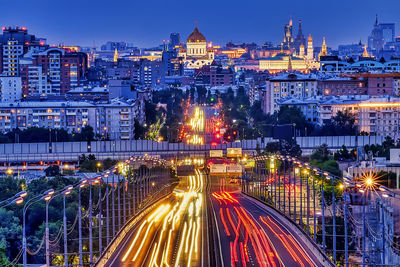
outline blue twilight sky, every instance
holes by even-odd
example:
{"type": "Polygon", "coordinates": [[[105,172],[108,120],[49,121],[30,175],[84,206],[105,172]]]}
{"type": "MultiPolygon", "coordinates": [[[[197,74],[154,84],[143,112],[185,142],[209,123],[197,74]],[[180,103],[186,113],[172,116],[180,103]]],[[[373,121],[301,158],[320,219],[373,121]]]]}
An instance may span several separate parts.
{"type": "Polygon", "coordinates": [[[131,0],[0,0],[0,26],[26,26],[30,32],[40,37],[47,38],[49,44],[84,45],[92,46],[94,40],[97,46],[108,40],[130,42],[139,47],[147,47],[161,44],[163,39],[168,39],[171,32],[179,32],[185,40],[193,29],[195,20],[197,20],[199,29],[206,37],[208,41],[212,41],[216,44],[224,44],[229,41],[238,42],[255,42],[259,44],[270,41],[275,44],[281,42],[283,35],[283,26],[292,16],[294,24],[294,34],[297,34],[297,22],[300,18],[303,22],[303,31],[306,36],[311,33],[314,39],[314,45],[320,46],[325,35],[328,46],[335,48],[342,43],[355,43],[361,40],[365,43],[374,23],[377,13],[381,22],[396,22],[396,35],[400,34],[400,0],[272,0],[147,0],[143,1],[131,0]]]}

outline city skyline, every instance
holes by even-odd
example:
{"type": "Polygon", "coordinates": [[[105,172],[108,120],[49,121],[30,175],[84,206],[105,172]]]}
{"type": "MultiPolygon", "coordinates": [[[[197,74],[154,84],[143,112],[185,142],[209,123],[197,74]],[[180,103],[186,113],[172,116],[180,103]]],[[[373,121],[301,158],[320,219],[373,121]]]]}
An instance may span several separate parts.
{"type": "Polygon", "coordinates": [[[57,44],[62,43],[66,45],[99,46],[107,41],[125,41],[140,47],[153,47],[158,45],[168,38],[171,32],[179,32],[183,41],[191,33],[197,20],[200,31],[206,36],[207,40],[217,44],[222,45],[230,41],[237,42],[255,42],[260,45],[268,41],[278,45],[283,39],[283,27],[292,17],[295,35],[297,32],[298,20],[302,20],[303,32],[306,36],[311,32],[316,46],[320,46],[325,35],[328,47],[336,48],[340,44],[348,44],[362,42],[367,44],[367,37],[371,31],[377,13],[380,22],[393,22],[398,24],[399,18],[393,6],[397,3],[392,0],[386,1],[388,5],[372,8],[372,1],[354,1],[350,3],[342,2],[330,7],[328,13],[324,7],[319,7],[319,1],[309,1],[306,5],[290,1],[284,7],[279,3],[259,3],[253,0],[247,5],[242,5],[238,2],[221,1],[213,4],[209,1],[203,1],[202,5],[188,4],[179,0],[166,3],[157,1],[153,1],[151,5],[147,3],[133,3],[126,1],[119,1],[113,5],[106,5],[104,0],[95,3],[70,1],[69,6],[81,7],[79,12],[72,14],[68,12],[63,13],[59,12],[61,6],[53,4],[46,0],[38,4],[24,1],[24,7],[3,6],[3,15],[0,19],[0,26],[26,26],[30,32],[47,39],[49,44],[57,44]],[[35,11],[42,12],[48,19],[38,20],[35,11]],[[171,13],[164,12],[172,9],[171,13]],[[245,14],[254,14],[249,17],[245,14]]]}

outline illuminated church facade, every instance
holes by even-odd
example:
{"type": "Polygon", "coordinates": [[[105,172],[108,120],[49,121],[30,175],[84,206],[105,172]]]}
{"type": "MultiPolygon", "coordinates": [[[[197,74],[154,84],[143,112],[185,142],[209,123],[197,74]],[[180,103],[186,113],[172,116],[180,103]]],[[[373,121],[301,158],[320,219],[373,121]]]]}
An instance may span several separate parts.
{"type": "Polygon", "coordinates": [[[215,55],[212,47],[207,45],[206,39],[202,33],[198,30],[197,25],[194,30],[187,39],[186,45],[186,49],[183,48],[179,50],[178,56],[182,58],[185,66],[185,68],[192,69],[199,69],[207,65],[211,65],[214,59],[215,55]]]}

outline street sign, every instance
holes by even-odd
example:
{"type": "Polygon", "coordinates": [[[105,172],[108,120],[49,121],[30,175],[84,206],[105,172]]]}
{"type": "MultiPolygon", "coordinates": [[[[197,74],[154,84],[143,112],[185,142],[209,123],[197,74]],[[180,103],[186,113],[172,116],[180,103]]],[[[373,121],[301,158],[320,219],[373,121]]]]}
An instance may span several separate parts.
{"type": "Polygon", "coordinates": [[[240,174],[242,173],[242,169],[243,169],[241,165],[240,164],[236,164],[234,165],[227,165],[226,170],[227,173],[232,174],[240,174]]]}
{"type": "Polygon", "coordinates": [[[222,164],[213,164],[211,165],[210,166],[210,174],[225,174],[226,172],[226,165],[222,164]]]}
{"type": "Polygon", "coordinates": [[[227,148],[227,157],[241,157],[242,155],[242,148],[227,148]]]}
{"type": "Polygon", "coordinates": [[[221,150],[210,150],[210,157],[213,158],[217,157],[217,158],[219,157],[223,157],[223,151],[221,150]]]}

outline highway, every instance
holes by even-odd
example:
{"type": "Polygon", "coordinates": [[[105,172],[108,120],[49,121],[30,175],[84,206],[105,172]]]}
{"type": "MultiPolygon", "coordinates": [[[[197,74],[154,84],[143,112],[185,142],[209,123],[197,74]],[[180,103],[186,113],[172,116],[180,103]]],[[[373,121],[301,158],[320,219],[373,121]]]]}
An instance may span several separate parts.
{"type": "Polygon", "coordinates": [[[180,184],[176,187],[172,196],[161,202],[146,216],[142,219],[119,246],[108,262],[107,266],[209,266],[207,253],[204,253],[204,248],[207,248],[208,234],[207,224],[205,221],[206,215],[204,191],[205,185],[205,176],[197,169],[195,175],[191,176],[182,177],[180,184]]]}
{"type": "Polygon", "coordinates": [[[218,231],[218,242],[221,249],[220,257],[223,266],[323,266],[324,264],[318,260],[297,235],[288,230],[285,222],[271,214],[263,205],[242,194],[238,185],[232,182],[236,180],[224,177],[212,177],[210,196],[212,199],[212,214],[215,219],[218,231]]]}
{"type": "MultiPolygon", "coordinates": [[[[239,180],[228,176],[208,176],[201,166],[197,166],[193,175],[181,176],[180,183],[174,190],[173,194],[159,203],[133,227],[111,256],[106,266],[245,266],[291,266],[295,267],[320,266],[325,266],[298,235],[296,231],[290,230],[289,222],[273,213],[264,205],[241,193],[239,180]]],[[[209,116],[215,116],[214,111],[196,106],[191,111],[192,116],[188,120],[189,131],[185,136],[187,142],[194,144],[202,144],[208,135],[216,129],[216,124],[211,122],[209,116]]]]}

